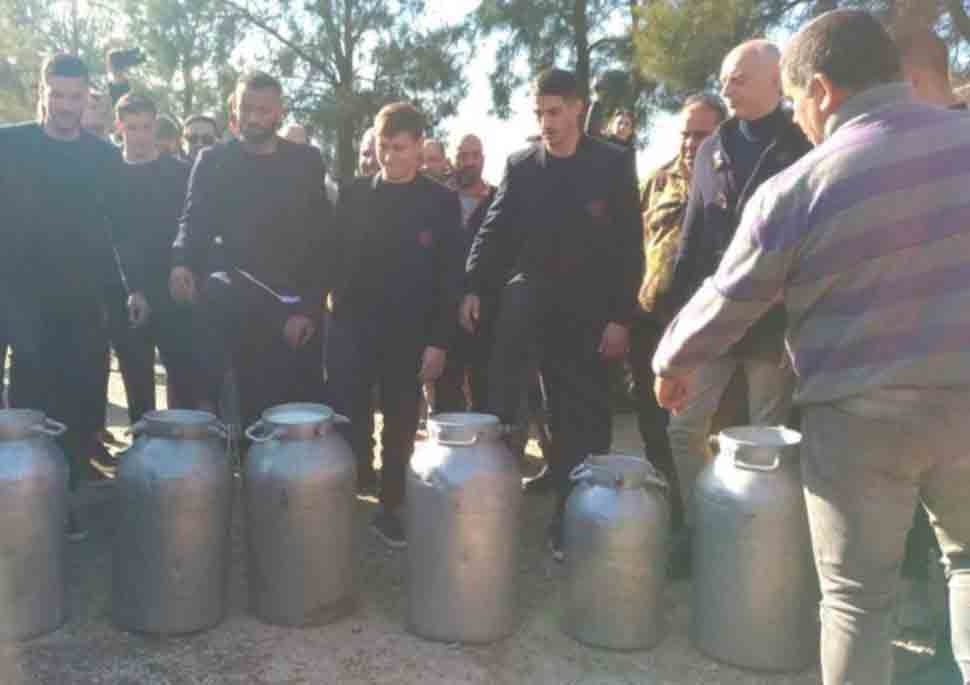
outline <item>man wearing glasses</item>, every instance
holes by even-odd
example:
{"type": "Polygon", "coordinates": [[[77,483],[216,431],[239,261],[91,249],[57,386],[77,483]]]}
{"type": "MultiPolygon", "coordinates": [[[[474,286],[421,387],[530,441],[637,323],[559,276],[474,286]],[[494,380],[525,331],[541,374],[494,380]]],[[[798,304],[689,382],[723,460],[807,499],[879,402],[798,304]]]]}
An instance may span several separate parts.
{"type": "Polygon", "coordinates": [[[218,124],[211,116],[200,114],[190,115],[184,125],[185,154],[188,160],[193,163],[203,148],[213,146],[218,140],[218,124]]]}

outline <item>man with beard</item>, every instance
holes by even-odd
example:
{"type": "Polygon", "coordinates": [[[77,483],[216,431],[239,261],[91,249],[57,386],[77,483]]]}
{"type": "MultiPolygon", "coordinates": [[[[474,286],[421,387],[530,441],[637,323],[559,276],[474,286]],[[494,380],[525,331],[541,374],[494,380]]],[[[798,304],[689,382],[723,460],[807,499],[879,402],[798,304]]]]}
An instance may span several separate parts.
{"type": "Polygon", "coordinates": [[[190,163],[194,163],[202,149],[216,144],[219,136],[217,123],[215,119],[207,115],[201,114],[195,114],[188,117],[185,121],[183,129],[183,138],[185,146],[185,154],[190,163]]]}
{"type": "MultiPolygon", "coordinates": [[[[459,328],[449,356],[445,371],[435,386],[434,405],[435,412],[465,411],[469,408],[464,389],[467,375],[472,410],[481,411],[485,405],[486,385],[485,370],[489,348],[491,343],[490,325],[482,324],[473,336],[459,328]]],[[[494,197],[496,188],[483,180],[484,157],[482,140],[474,134],[468,134],[461,139],[455,152],[453,180],[458,192],[462,215],[462,259],[464,259],[494,197]]],[[[495,298],[493,294],[486,304],[486,320],[491,321],[495,298]]]]}
{"type": "Polygon", "coordinates": [[[398,549],[407,545],[400,509],[404,499],[405,472],[414,448],[421,384],[435,382],[442,372],[454,333],[460,274],[460,210],[456,193],[418,173],[425,125],[423,116],[407,102],[385,106],[374,119],[380,174],[356,179],[341,190],[336,225],[340,238],[336,247],[341,267],[333,298],[328,357],[330,393],[334,407],[352,420],[346,432],[363,473],[371,459],[367,418],[372,415],[373,386],[378,385],[382,415],[382,466],[379,495],[382,507],[372,523],[373,530],[387,545],[398,549]]]}
{"type": "Polygon", "coordinates": [[[647,456],[666,478],[671,487],[671,524],[675,533],[683,524],[683,501],[667,435],[668,413],[657,404],[653,389],[654,379],[651,364],[653,355],[664,329],[675,313],[668,310],[667,298],[681,234],[681,228],[687,203],[695,156],[699,147],[726,117],[724,106],[716,96],[702,94],[687,98],[680,112],[680,150],[676,158],[656,171],[646,182],[641,199],[643,226],[643,247],[646,267],[638,298],[638,312],[631,327],[631,347],[628,359],[632,369],[636,396],[639,428],[647,456]]]}
{"type": "Polygon", "coordinates": [[[610,449],[612,421],[607,362],[621,358],[627,353],[629,324],[635,312],[636,296],[642,274],[641,226],[633,161],[622,148],[582,134],[579,120],[585,108],[574,73],[551,68],[533,81],[533,107],[542,132],[542,142],[509,157],[502,183],[469,252],[466,273],[466,294],[460,312],[462,326],[473,334],[482,318],[482,294],[501,292],[494,345],[489,365],[488,407],[505,423],[513,426],[519,419],[521,402],[540,367],[549,397],[552,442],[547,456],[558,490],[557,510],[549,530],[549,543],[555,559],[562,560],[562,512],[571,487],[569,472],[588,455],[610,449]]]}
{"type": "Polygon", "coordinates": [[[179,235],[174,243],[170,288],[175,301],[198,303],[200,369],[205,406],[216,407],[229,357],[236,373],[241,419],[246,424],[256,419],[262,410],[282,402],[319,400],[322,387],[322,346],[319,335],[325,288],[331,267],[323,261],[334,257],[332,251],[320,249],[332,225],[321,182],[325,170],[317,149],[283,140],[276,134],[284,115],[281,83],[266,73],[254,72],[240,78],[235,91],[234,103],[239,139],[202,150],[193,169],[179,235]]]}
{"type": "Polygon", "coordinates": [[[134,424],[147,411],[155,410],[155,349],[159,349],[167,374],[168,407],[194,407],[191,389],[191,356],[188,333],[191,323],[187,310],[172,301],[167,286],[172,244],[178,231],[178,219],[184,204],[189,172],[188,166],[170,156],[159,154],[156,142],[157,109],[153,101],[144,96],[130,93],[120,99],[117,106],[117,127],[122,139],[123,166],[118,223],[114,235],[115,245],[124,266],[131,295],[133,317],[117,317],[112,328],[112,337],[125,387],[130,421],[134,424]]]}
{"type": "Polygon", "coordinates": [[[440,140],[434,139],[429,139],[424,142],[422,150],[422,159],[421,172],[439,182],[443,183],[447,183],[450,177],[452,169],[449,161],[447,157],[444,145],[440,140]]]}
{"type": "MultiPolygon", "coordinates": [[[[122,278],[111,246],[111,230],[121,161],[116,148],[81,128],[89,87],[89,73],[83,62],[75,56],[60,54],[49,58],[42,66],[40,96],[41,121],[0,129],[0,229],[4,248],[0,258],[0,327],[8,331],[13,352],[10,398],[12,407],[39,409],[69,427],[61,441],[70,463],[70,490],[75,491],[83,479],[92,476],[88,460],[96,451],[95,440],[104,403],[101,375],[107,350],[106,315],[124,296],[122,278]]],[[[67,531],[71,539],[81,539],[87,534],[72,514],[67,531]]]]}
{"type": "Polygon", "coordinates": [[[358,175],[364,177],[371,177],[380,172],[380,167],[377,160],[375,138],[373,127],[364,132],[360,142],[358,161],[358,175]]]}

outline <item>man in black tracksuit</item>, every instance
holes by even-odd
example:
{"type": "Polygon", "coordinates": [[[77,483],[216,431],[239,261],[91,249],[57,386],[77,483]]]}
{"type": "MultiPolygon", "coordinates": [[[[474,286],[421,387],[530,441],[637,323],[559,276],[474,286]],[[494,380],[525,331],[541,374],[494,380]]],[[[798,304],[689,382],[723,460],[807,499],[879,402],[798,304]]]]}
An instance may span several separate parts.
{"type": "Polygon", "coordinates": [[[549,460],[559,491],[559,508],[550,530],[550,544],[557,559],[561,557],[561,512],[570,489],[569,471],[589,454],[608,451],[611,441],[611,416],[607,361],[622,358],[627,351],[629,322],[634,314],[643,261],[636,181],[630,156],[617,146],[582,135],[579,122],[585,105],[578,95],[574,74],[556,68],[542,74],[533,85],[533,101],[542,132],[542,142],[509,158],[504,178],[488,214],[472,246],[467,263],[468,291],[459,313],[464,328],[474,331],[481,313],[480,294],[501,289],[494,347],[489,366],[489,405],[506,424],[515,424],[526,385],[532,382],[540,366],[548,393],[552,442],[549,460]]]}
{"type": "Polygon", "coordinates": [[[328,394],[335,409],[352,420],[346,432],[363,473],[372,460],[368,431],[373,386],[378,386],[383,418],[380,495],[381,509],[372,525],[377,535],[391,547],[407,546],[399,511],[404,497],[405,471],[415,444],[421,384],[434,382],[443,371],[454,331],[461,272],[461,217],[458,197],[452,190],[418,173],[425,119],[411,105],[400,103],[386,106],[375,118],[376,146],[382,172],[371,178],[358,178],[343,187],[339,196],[336,225],[340,236],[334,250],[341,256],[328,343],[328,394]]]}
{"type": "Polygon", "coordinates": [[[157,113],[155,103],[143,95],[127,94],[117,104],[117,122],[121,135],[124,162],[119,197],[118,223],[114,232],[115,246],[124,267],[132,301],[140,305],[137,319],[130,321],[128,316],[113,316],[112,338],[125,387],[130,421],[135,424],[146,411],[155,410],[155,351],[157,346],[166,369],[169,408],[193,408],[192,386],[191,320],[187,307],[175,304],[168,291],[168,278],[171,265],[171,247],[178,231],[179,219],[184,204],[189,173],[188,165],[168,155],[160,155],[155,144],[157,113]]]}
{"type": "MultiPolygon", "coordinates": [[[[10,397],[12,407],[39,409],[69,427],[61,442],[69,459],[72,491],[91,473],[88,460],[96,452],[95,436],[101,428],[100,418],[105,404],[101,375],[107,350],[106,320],[109,309],[123,306],[124,293],[121,274],[111,247],[111,234],[121,162],[117,149],[80,128],[88,91],[88,70],[77,57],[61,54],[46,60],[41,76],[42,121],[0,129],[0,283],[0,330],[6,329],[13,352],[10,397]]],[[[67,528],[72,539],[80,539],[86,534],[72,515],[67,528]]]]}
{"type": "Polygon", "coordinates": [[[289,401],[320,401],[322,394],[323,373],[320,323],[333,253],[324,248],[332,220],[321,182],[325,172],[319,151],[310,146],[291,143],[276,135],[283,116],[282,87],[276,79],[259,71],[240,78],[234,97],[240,140],[203,149],[193,168],[182,223],[173,250],[173,268],[169,283],[176,302],[196,302],[198,362],[202,385],[197,391],[211,409],[217,404],[229,356],[237,377],[241,420],[247,425],[269,406],[289,401]]]}

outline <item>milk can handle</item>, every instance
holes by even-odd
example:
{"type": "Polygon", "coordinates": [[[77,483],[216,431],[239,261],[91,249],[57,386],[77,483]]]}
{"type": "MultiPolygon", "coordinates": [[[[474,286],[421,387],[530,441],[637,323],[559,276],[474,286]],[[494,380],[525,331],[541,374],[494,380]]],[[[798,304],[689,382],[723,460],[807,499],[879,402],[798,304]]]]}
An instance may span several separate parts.
{"type": "Polygon", "coordinates": [[[262,435],[257,432],[265,428],[264,420],[260,419],[246,429],[244,433],[246,437],[254,443],[265,443],[278,437],[278,432],[274,430],[262,435]]]}
{"type": "Polygon", "coordinates": [[[218,438],[224,440],[228,440],[229,436],[229,430],[227,426],[219,420],[208,426],[208,431],[218,438]]]}
{"type": "Polygon", "coordinates": [[[471,440],[446,440],[436,436],[435,440],[439,445],[458,447],[470,447],[476,445],[479,437],[477,433],[472,436],[471,440]]]}
{"type": "Polygon", "coordinates": [[[781,458],[776,455],[771,465],[765,465],[757,464],[738,459],[737,455],[735,455],[733,460],[736,467],[742,469],[759,472],[772,472],[778,470],[781,464],[781,458]]]}
{"type": "Polygon", "coordinates": [[[64,424],[46,416],[43,421],[42,425],[36,426],[31,429],[35,432],[54,438],[61,436],[67,431],[67,426],[64,424]]]}
{"type": "Polygon", "coordinates": [[[591,465],[584,462],[571,469],[569,476],[570,480],[574,482],[597,480],[596,474],[601,473],[605,474],[605,478],[598,482],[609,483],[616,486],[622,485],[622,478],[617,477],[612,471],[603,467],[591,465]]]}
{"type": "Polygon", "coordinates": [[[337,424],[348,424],[352,423],[350,418],[342,414],[337,413],[333,413],[331,417],[332,421],[337,424]]]}

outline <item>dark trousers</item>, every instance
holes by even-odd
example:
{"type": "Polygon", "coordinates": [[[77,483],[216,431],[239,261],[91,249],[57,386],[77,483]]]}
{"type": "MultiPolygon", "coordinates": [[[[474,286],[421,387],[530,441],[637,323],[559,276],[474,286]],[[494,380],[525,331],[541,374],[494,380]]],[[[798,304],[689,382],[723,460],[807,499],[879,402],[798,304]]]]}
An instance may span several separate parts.
{"type": "Polygon", "coordinates": [[[323,372],[320,316],[315,321],[317,329],[312,339],[297,349],[288,346],[283,333],[286,320],[295,312],[272,296],[243,278],[222,274],[210,276],[203,285],[198,308],[192,317],[195,324],[195,371],[199,381],[191,389],[193,396],[218,406],[228,364],[232,362],[238,390],[240,419],[244,427],[254,422],[265,409],[287,402],[320,401],[323,396],[322,376],[323,372]]]}
{"type": "Polygon", "coordinates": [[[37,409],[68,426],[68,430],[60,440],[70,464],[70,486],[72,490],[92,474],[88,463],[93,435],[102,427],[99,423],[106,399],[103,393],[101,374],[107,350],[107,332],[99,305],[95,302],[82,302],[64,310],[43,309],[35,305],[8,301],[4,308],[13,356],[10,386],[11,407],[37,409]]]}
{"type": "Polygon", "coordinates": [[[489,386],[488,397],[491,413],[497,414],[504,423],[514,425],[520,415],[521,404],[540,369],[545,384],[549,409],[550,450],[546,457],[563,503],[571,488],[569,472],[590,454],[604,453],[610,448],[612,423],[607,365],[599,355],[598,348],[605,323],[578,316],[560,305],[553,291],[523,279],[517,279],[506,285],[502,292],[495,330],[495,341],[488,369],[489,386]]]}
{"type": "Polygon", "coordinates": [[[193,408],[196,404],[193,395],[193,364],[191,347],[193,333],[190,309],[167,302],[157,308],[153,307],[149,323],[134,329],[127,324],[127,318],[113,321],[111,339],[118,361],[127,399],[129,418],[132,424],[138,421],[144,413],[156,409],[155,374],[155,352],[157,348],[166,371],[169,401],[169,408],[193,408]]]}
{"type": "Polygon", "coordinates": [[[328,395],[335,410],[349,418],[351,422],[343,431],[357,458],[359,473],[372,469],[373,458],[371,441],[374,391],[376,384],[382,414],[380,500],[384,510],[393,511],[403,503],[405,475],[413,450],[418,421],[420,386],[418,376],[424,345],[420,332],[401,326],[382,325],[370,317],[353,318],[338,312],[331,320],[328,348],[328,395]]]}
{"type": "Polygon", "coordinates": [[[635,320],[630,330],[630,349],[628,357],[633,376],[638,425],[647,458],[663,475],[670,486],[668,493],[671,506],[671,524],[674,531],[684,525],[683,506],[677,473],[667,433],[669,413],[658,405],[654,391],[655,376],[652,369],[652,358],[663,333],[663,328],[660,324],[645,318],[635,320]]]}
{"type": "Polygon", "coordinates": [[[488,404],[488,381],[487,370],[493,342],[496,304],[494,298],[482,297],[481,314],[476,333],[470,334],[460,327],[456,332],[452,345],[449,349],[445,371],[435,385],[435,401],[433,409],[434,413],[472,411],[480,412],[485,411],[488,404]],[[464,391],[466,378],[469,391],[468,402],[464,391]]]}

